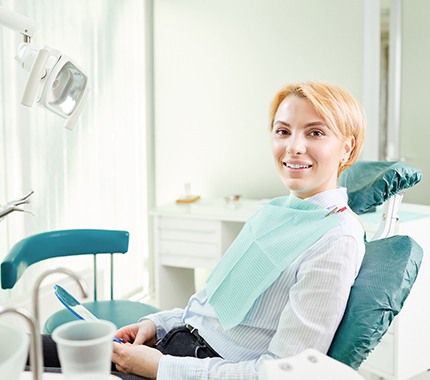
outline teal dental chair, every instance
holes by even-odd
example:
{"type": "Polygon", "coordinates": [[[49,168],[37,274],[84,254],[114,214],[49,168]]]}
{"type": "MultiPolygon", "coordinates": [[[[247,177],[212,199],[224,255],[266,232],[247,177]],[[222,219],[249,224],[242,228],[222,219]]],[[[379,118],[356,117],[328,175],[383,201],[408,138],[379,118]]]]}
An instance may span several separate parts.
{"type": "MultiPolygon", "coordinates": [[[[142,317],[158,311],[155,307],[143,303],[124,300],[114,299],[113,294],[114,285],[113,280],[113,253],[124,253],[128,252],[129,238],[129,233],[125,231],[109,230],[78,229],[54,231],[37,234],[26,238],[17,243],[10,251],[1,265],[1,289],[12,289],[28,267],[41,261],[59,256],[94,255],[94,263],[94,301],[81,303],[87,308],[98,318],[108,320],[114,323],[118,328],[136,322],[142,317]],[[110,300],[97,300],[97,258],[98,254],[110,254],[111,265],[110,294],[110,300]]],[[[55,313],[46,320],[43,332],[49,334],[59,325],[77,319],[69,310],[65,309],[55,313]]],[[[75,271],[75,268],[69,268],[75,271]]]]}
{"type": "Polygon", "coordinates": [[[384,204],[381,224],[375,235],[366,241],[366,249],[361,269],[352,288],[345,313],[328,352],[329,356],[357,370],[379,342],[388,329],[395,316],[399,313],[416,279],[423,255],[421,247],[410,237],[395,235],[399,208],[405,191],[419,182],[422,174],[420,170],[400,162],[380,162],[360,161],[344,172],[339,179],[339,185],[347,187],[348,191],[350,208],[359,215],[384,204]]]}

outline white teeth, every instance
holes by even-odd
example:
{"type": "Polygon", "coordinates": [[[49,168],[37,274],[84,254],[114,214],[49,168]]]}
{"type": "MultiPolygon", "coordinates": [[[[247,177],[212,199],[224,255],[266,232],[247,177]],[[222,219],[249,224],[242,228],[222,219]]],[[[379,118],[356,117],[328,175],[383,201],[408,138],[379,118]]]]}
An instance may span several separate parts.
{"type": "Polygon", "coordinates": [[[296,169],[303,169],[308,168],[311,166],[309,165],[292,164],[288,163],[285,165],[289,168],[296,169]]]}

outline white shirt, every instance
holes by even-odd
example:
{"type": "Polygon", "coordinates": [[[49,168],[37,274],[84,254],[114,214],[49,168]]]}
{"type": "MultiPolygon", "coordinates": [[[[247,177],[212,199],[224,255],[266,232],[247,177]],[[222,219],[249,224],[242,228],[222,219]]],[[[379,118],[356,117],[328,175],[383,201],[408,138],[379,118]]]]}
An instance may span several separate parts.
{"type": "MultiPolygon", "coordinates": [[[[181,326],[187,323],[197,328],[200,334],[222,358],[210,358],[204,359],[177,357],[166,355],[161,358],[157,376],[158,380],[185,379],[230,379],[258,379],[258,369],[263,360],[287,357],[297,354],[308,348],[314,348],[323,353],[327,352],[344,312],[351,288],[360,268],[364,253],[364,230],[356,216],[349,212],[343,212],[344,222],[327,233],[316,243],[300,255],[281,275],[255,302],[243,321],[237,326],[227,331],[223,329],[207,299],[205,290],[200,291],[191,297],[185,309],[177,309],[162,312],[145,317],[154,321],[157,327],[157,336],[160,340],[172,327],[181,326]]],[[[319,193],[308,200],[330,210],[336,206],[341,208],[347,204],[346,188],[340,188],[319,193]]]]}

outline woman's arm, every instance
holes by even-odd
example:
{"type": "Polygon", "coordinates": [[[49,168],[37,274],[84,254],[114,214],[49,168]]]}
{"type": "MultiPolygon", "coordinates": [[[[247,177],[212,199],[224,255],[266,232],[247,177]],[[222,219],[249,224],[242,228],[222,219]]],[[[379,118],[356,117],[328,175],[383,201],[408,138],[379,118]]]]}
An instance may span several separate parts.
{"type": "Polygon", "coordinates": [[[258,368],[264,360],[273,359],[271,355],[263,355],[258,360],[235,363],[219,358],[213,358],[201,359],[190,357],[176,357],[168,355],[162,355],[158,350],[145,346],[123,345],[114,342],[114,353],[113,360],[117,365],[118,370],[125,373],[130,373],[142,376],[149,379],[168,380],[244,380],[258,380],[258,368]]]}
{"type": "Polygon", "coordinates": [[[183,316],[184,314],[184,310],[180,308],[175,308],[175,309],[163,311],[153,314],[144,317],[140,319],[140,322],[146,320],[151,320],[155,324],[156,328],[156,334],[157,340],[162,339],[167,333],[167,332],[176,327],[183,326],[184,322],[183,316]]]}

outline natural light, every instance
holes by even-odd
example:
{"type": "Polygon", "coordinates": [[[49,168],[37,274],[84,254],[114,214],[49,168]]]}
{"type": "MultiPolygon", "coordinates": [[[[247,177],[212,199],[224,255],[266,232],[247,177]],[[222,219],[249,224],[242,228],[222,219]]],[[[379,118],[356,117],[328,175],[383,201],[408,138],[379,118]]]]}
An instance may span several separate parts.
{"type": "MultiPolygon", "coordinates": [[[[34,190],[30,205],[24,207],[34,214],[14,212],[0,222],[0,258],[4,257],[12,246],[22,238],[40,232],[72,228],[102,228],[130,231],[129,253],[116,258],[116,296],[128,296],[148,290],[147,237],[146,144],[144,4],[141,0],[116,1],[112,0],[37,1],[29,0],[4,0],[0,4],[37,21],[39,28],[32,42],[41,48],[46,45],[56,48],[71,57],[88,74],[91,90],[84,112],[72,131],[63,128],[64,119],[39,107],[27,108],[19,104],[28,74],[17,65],[14,59],[21,36],[5,28],[0,28],[1,51],[0,82],[0,142],[1,146],[0,163],[0,204],[20,197],[30,190],[34,190]]],[[[40,270],[31,268],[13,290],[0,292],[0,302],[9,303],[26,296],[40,270]]],[[[81,260],[55,262],[73,269],[83,270],[81,260]]]]}

